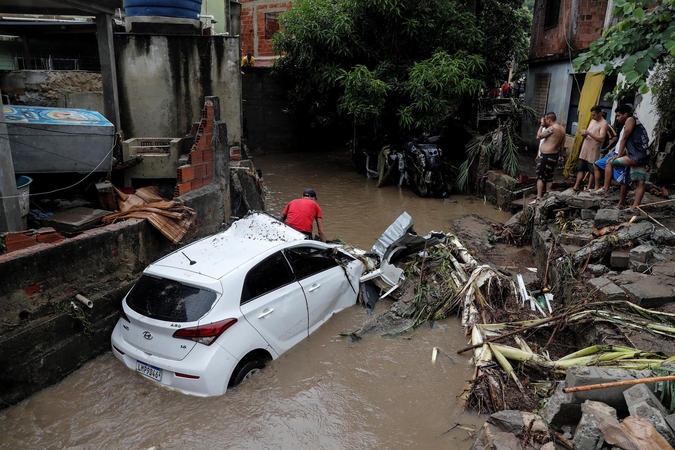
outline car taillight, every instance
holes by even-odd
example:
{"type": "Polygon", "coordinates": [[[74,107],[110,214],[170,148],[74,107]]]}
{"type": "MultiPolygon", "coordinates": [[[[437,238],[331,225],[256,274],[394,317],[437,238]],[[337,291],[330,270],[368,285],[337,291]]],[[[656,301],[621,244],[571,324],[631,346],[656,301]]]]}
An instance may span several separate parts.
{"type": "Polygon", "coordinates": [[[118,348],[113,345],[112,347],[119,353],[122,355],[126,354],[118,348]]]}
{"type": "Polygon", "coordinates": [[[175,376],[190,379],[199,379],[200,377],[195,375],[191,375],[182,373],[175,372],[175,376]]]}
{"type": "Polygon", "coordinates": [[[176,331],[173,335],[174,338],[188,339],[209,346],[226,330],[237,322],[236,318],[225,319],[225,320],[209,324],[202,325],[195,327],[180,329],[176,331]]]}
{"type": "Polygon", "coordinates": [[[130,323],[130,321],[124,310],[123,303],[123,301],[120,305],[119,313],[121,318],[125,320],[130,323]]]}

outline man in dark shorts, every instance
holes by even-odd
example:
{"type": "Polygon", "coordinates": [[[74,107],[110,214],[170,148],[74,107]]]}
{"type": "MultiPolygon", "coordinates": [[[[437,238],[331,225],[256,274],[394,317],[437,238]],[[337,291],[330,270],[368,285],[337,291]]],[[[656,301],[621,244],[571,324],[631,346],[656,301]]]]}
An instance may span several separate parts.
{"type": "Polygon", "coordinates": [[[317,197],[315,191],[311,189],[306,189],[303,193],[303,197],[298,199],[293,200],[287,204],[282,213],[281,220],[293,228],[305,234],[308,239],[312,239],[313,223],[316,220],[319,238],[322,242],[326,242],[326,237],[323,227],[322,212],[320,207],[317,202],[317,197]]]}
{"type": "Polygon", "coordinates": [[[556,122],[557,118],[556,114],[552,112],[548,112],[541,120],[540,126],[537,132],[537,139],[540,140],[539,153],[536,160],[537,164],[536,172],[537,184],[537,198],[529,204],[534,204],[543,197],[543,193],[551,190],[555,168],[559,160],[564,160],[565,154],[564,146],[565,130],[556,122]]]}

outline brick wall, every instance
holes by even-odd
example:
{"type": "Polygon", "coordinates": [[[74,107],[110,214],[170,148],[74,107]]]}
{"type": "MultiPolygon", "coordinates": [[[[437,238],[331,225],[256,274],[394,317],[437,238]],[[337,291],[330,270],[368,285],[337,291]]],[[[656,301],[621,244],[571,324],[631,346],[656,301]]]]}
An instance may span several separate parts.
{"type": "Polygon", "coordinates": [[[242,58],[248,51],[252,51],[254,57],[258,58],[263,57],[271,57],[278,56],[273,53],[271,39],[266,39],[265,32],[265,13],[282,13],[292,7],[292,1],[275,3],[266,3],[262,1],[254,0],[242,0],[241,23],[241,42],[242,58]]]}
{"type": "Polygon", "coordinates": [[[602,34],[604,26],[605,12],[607,6],[608,0],[577,0],[576,28],[572,46],[578,49],[584,49],[589,47],[590,43],[598,39],[602,34]]]}
{"type": "Polygon", "coordinates": [[[552,0],[536,0],[533,19],[533,29],[529,58],[534,59],[566,53],[571,45],[573,51],[587,49],[590,43],[599,38],[602,33],[608,0],[576,0],[577,11],[572,12],[573,0],[561,0],[558,25],[544,29],[544,22],[547,2],[552,0]]]}
{"type": "Polygon", "coordinates": [[[177,197],[185,193],[202,187],[209,184],[213,181],[214,163],[213,139],[214,121],[214,107],[213,102],[207,99],[203,108],[201,120],[199,124],[195,140],[188,157],[188,164],[178,167],[177,172],[177,182],[174,195],[177,197]]]}

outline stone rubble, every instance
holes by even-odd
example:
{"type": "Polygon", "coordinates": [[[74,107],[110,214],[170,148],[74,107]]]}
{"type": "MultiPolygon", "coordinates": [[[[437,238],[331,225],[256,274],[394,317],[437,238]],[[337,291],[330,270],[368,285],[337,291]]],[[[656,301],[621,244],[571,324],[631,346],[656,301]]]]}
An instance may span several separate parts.
{"type": "MultiPolygon", "coordinates": [[[[532,228],[532,252],[542,286],[557,286],[556,299],[564,299],[564,307],[577,291],[585,294],[586,302],[627,300],[641,307],[651,309],[672,306],[675,300],[675,232],[675,201],[664,201],[647,193],[643,200],[643,212],[638,213],[617,209],[618,193],[614,192],[609,196],[595,196],[569,189],[562,192],[552,192],[533,207],[534,224],[532,228]],[[572,272],[575,283],[565,283],[572,272]]],[[[475,442],[473,449],[521,448],[526,449],[555,448],[596,449],[627,448],[649,448],[662,449],[675,447],[675,414],[670,414],[655,394],[655,383],[590,390],[566,394],[564,388],[656,376],[649,369],[643,371],[580,366],[568,369],[565,381],[560,384],[539,413],[546,426],[536,439],[528,438],[524,411],[504,411],[491,415],[475,442]]],[[[499,207],[515,211],[528,205],[532,193],[504,174],[494,172],[487,175],[484,194],[494,197],[499,207]]],[[[598,332],[589,333],[596,341],[587,345],[600,344],[607,337],[598,332]]],[[[664,351],[658,341],[655,347],[645,351],[664,351]]],[[[628,194],[627,205],[632,203],[632,194],[628,194]]]]}
{"type": "MultiPolygon", "coordinates": [[[[675,414],[669,414],[653,391],[655,383],[640,384],[568,393],[563,392],[563,388],[651,377],[653,373],[648,370],[640,371],[593,367],[573,367],[568,370],[566,380],[559,384],[553,396],[549,398],[544,407],[538,414],[519,411],[501,411],[490,416],[475,439],[472,450],[485,449],[518,449],[537,450],[551,448],[550,444],[564,440],[575,449],[592,450],[630,447],[613,447],[606,440],[614,440],[624,433],[632,440],[631,428],[619,428],[628,417],[632,421],[644,419],[653,427],[652,434],[658,434],[665,440],[653,448],[670,449],[675,443],[675,414]]],[[[644,427],[645,422],[638,422],[644,427]]]]}

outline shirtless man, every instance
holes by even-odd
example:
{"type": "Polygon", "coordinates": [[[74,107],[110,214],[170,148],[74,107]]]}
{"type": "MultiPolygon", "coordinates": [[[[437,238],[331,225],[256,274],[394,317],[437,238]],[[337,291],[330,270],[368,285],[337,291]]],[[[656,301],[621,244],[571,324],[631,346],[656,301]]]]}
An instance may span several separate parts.
{"type": "Polygon", "coordinates": [[[556,114],[552,112],[548,112],[541,120],[540,126],[537,132],[537,140],[544,140],[540,144],[539,154],[536,161],[537,163],[536,173],[537,181],[537,198],[529,204],[534,204],[541,199],[545,191],[547,192],[551,190],[555,168],[559,160],[562,161],[566,157],[564,145],[565,131],[562,126],[558,124],[556,114]]]}
{"type": "Polygon", "coordinates": [[[591,120],[586,130],[581,130],[580,134],[584,137],[577,166],[577,175],[575,184],[572,189],[576,192],[580,191],[585,174],[589,173],[587,188],[589,190],[593,187],[594,181],[594,164],[600,157],[601,146],[607,135],[608,122],[602,118],[602,109],[597,105],[590,109],[591,116],[591,120]]]}

